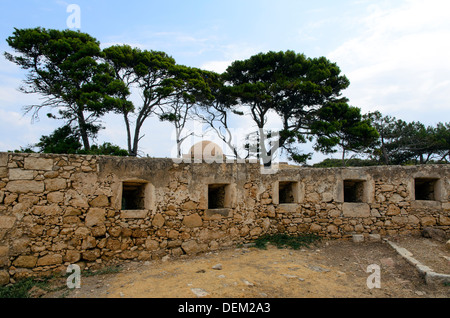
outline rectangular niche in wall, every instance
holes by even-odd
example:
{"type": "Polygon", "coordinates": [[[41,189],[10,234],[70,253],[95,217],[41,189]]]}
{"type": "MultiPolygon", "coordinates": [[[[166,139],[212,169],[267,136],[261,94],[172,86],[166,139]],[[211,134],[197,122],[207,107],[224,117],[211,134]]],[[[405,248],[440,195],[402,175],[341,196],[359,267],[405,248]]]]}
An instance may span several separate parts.
{"type": "Polygon", "coordinates": [[[208,209],[220,209],[229,208],[230,206],[229,184],[209,184],[208,187],[208,209]]]}
{"type": "Polygon", "coordinates": [[[286,181],[280,181],[278,185],[279,197],[278,195],[279,203],[280,204],[289,204],[298,203],[298,182],[286,181]]]}
{"type": "Polygon", "coordinates": [[[128,182],[122,182],[122,203],[121,210],[142,210],[146,209],[146,188],[148,184],[143,182],[135,182],[132,181],[128,182]]]}
{"type": "Polygon", "coordinates": [[[365,194],[365,189],[366,181],[362,180],[344,180],[344,202],[357,203],[361,203],[365,201],[365,197],[364,192],[365,194]]]}
{"type": "Polygon", "coordinates": [[[414,180],[415,200],[426,200],[433,201],[437,200],[436,197],[436,186],[438,179],[432,178],[417,178],[414,180]]]}

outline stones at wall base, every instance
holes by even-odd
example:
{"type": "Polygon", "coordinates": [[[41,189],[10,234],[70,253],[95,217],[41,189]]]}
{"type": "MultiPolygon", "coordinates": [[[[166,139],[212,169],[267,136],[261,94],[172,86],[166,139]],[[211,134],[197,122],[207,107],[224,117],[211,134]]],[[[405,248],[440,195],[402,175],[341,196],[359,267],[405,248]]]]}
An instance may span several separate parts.
{"type": "Polygon", "coordinates": [[[4,270],[0,270],[0,286],[4,286],[8,284],[9,284],[10,280],[10,277],[8,272],[4,270]]]}
{"type": "Polygon", "coordinates": [[[193,240],[188,241],[184,242],[183,242],[181,246],[182,250],[188,255],[193,255],[197,254],[201,252],[207,251],[208,247],[208,245],[206,244],[200,244],[193,240]]]}

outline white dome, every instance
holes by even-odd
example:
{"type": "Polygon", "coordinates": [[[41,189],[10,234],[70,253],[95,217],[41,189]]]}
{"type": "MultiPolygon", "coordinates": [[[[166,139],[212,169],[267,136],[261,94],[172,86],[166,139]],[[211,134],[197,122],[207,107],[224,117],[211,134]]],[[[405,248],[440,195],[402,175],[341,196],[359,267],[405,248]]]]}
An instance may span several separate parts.
{"type": "Polygon", "coordinates": [[[198,159],[203,158],[201,159],[210,158],[222,158],[223,156],[223,152],[221,148],[216,144],[210,141],[202,141],[192,146],[189,152],[188,156],[192,158],[198,159]]]}

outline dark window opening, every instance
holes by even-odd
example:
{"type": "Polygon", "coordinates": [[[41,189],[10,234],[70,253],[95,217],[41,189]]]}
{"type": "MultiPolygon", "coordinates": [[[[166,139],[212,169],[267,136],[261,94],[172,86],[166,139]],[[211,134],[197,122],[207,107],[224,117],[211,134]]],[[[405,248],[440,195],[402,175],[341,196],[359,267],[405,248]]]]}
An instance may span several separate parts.
{"type": "Polygon", "coordinates": [[[435,187],[437,180],[438,179],[436,179],[417,178],[419,179],[415,179],[415,200],[429,200],[433,201],[436,200],[435,195],[435,187]]]}
{"type": "Polygon", "coordinates": [[[221,209],[226,207],[226,195],[227,185],[221,184],[212,184],[208,185],[208,209],[221,209]]]}
{"type": "Polygon", "coordinates": [[[296,203],[295,189],[297,184],[296,182],[279,182],[279,203],[281,204],[292,203],[296,203]]]}
{"type": "Polygon", "coordinates": [[[129,182],[124,182],[122,190],[122,210],[145,210],[145,189],[146,185],[145,183],[129,182]]]}
{"type": "Polygon", "coordinates": [[[359,203],[363,202],[364,194],[364,187],[365,181],[357,180],[344,180],[344,202],[348,202],[359,203]]]}

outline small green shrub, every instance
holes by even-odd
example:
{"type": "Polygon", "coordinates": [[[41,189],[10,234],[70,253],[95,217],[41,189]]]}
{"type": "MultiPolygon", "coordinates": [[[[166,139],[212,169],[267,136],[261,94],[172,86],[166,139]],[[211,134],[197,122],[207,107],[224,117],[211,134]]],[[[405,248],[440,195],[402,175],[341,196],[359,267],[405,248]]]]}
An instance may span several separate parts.
{"type": "Polygon", "coordinates": [[[123,269],[119,266],[110,266],[94,271],[89,269],[82,272],[82,277],[88,277],[100,275],[113,274],[118,273],[123,269]]]}
{"type": "Polygon", "coordinates": [[[302,247],[309,247],[311,244],[321,240],[321,237],[313,234],[305,234],[297,236],[292,236],[285,234],[275,234],[273,235],[265,235],[259,238],[255,242],[255,247],[262,249],[266,249],[268,243],[272,244],[279,248],[285,248],[289,247],[296,250],[302,247]]]}
{"type": "Polygon", "coordinates": [[[35,286],[47,291],[49,289],[48,285],[49,285],[47,278],[28,278],[24,279],[18,281],[14,284],[6,286],[0,287],[0,298],[30,298],[29,291],[35,286]]]}

